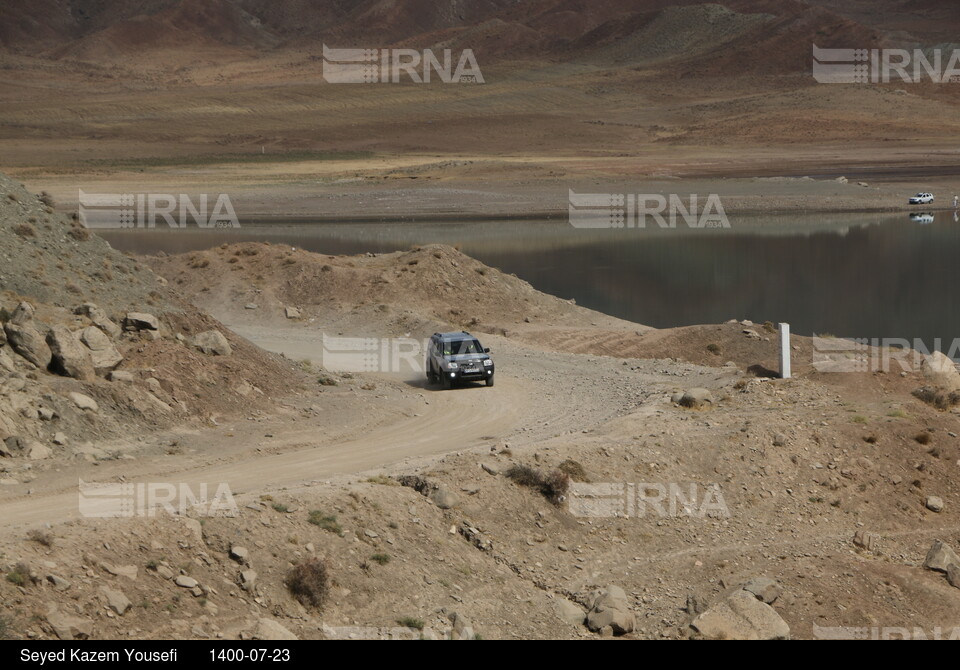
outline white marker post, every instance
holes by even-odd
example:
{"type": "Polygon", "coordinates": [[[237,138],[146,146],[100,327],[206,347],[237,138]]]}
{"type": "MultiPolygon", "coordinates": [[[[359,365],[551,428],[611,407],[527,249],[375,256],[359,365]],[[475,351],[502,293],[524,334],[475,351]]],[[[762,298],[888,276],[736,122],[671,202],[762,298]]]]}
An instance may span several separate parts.
{"type": "Polygon", "coordinates": [[[790,323],[779,323],[780,347],[779,369],[781,378],[787,379],[792,377],[791,364],[790,323]]]}

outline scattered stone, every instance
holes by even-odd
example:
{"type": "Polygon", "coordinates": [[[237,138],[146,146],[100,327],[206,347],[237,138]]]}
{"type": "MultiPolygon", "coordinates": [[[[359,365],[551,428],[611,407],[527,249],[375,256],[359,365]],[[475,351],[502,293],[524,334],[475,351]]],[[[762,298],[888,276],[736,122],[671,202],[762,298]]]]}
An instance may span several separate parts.
{"type": "Polygon", "coordinates": [[[107,375],[108,381],[114,382],[133,383],[135,379],[133,374],[128,371],[121,371],[113,370],[107,375]]]}
{"type": "Polygon", "coordinates": [[[622,588],[612,585],[603,590],[595,592],[590,609],[586,618],[588,628],[595,633],[607,628],[612,631],[613,635],[621,635],[632,632],[636,626],[635,614],[630,609],[628,598],[622,588]]]}
{"type": "Polygon", "coordinates": [[[474,630],[471,624],[467,618],[458,612],[453,612],[450,616],[453,626],[451,633],[451,640],[471,640],[475,638],[474,630]]]}
{"type": "Polygon", "coordinates": [[[960,558],[949,545],[940,540],[935,540],[926,557],[924,563],[924,567],[933,570],[946,573],[951,565],[960,565],[960,558]]]}
{"type": "Polygon", "coordinates": [[[113,610],[117,615],[123,616],[129,610],[132,605],[131,601],[119,590],[115,590],[105,586],[101,586],[100,592],[109,608],[113,610]]]}
{"type": "Polygon", "coordinates": [[[741,332],[749,339],[758,339],[756,340],[762,339],[759,333],[752,329],[745,328],[741,332]]]}
{"type": "Polygon", "coordinates": [[[853,541],[856,546],[869,551],[875,551],[879,549],[880,537],[876,534],[860,529],[855,532],[853,541]]]}
{"type": "Polygon", "coordinates": [[[179,586],[183,588],[192,589],[198,587],[198,581],[195,579],[186,575],[178,575],[174,581],[179,586]]]}
{"type": "Polygon", "coordinates": [[[431,492],[429,498],[438,508],[446,510],[446,509],[450,509],[456,505],[458,501],[456,494],[443,487],[438,487],[431,492]]]}
{"type": "Polygon", "coordinates": [[[245,570],[240,573],[240,586],[244,591],[251,592],[255,589],[258,575],[256,571],[249,569],[250,570],[245,570]]]}
{"type": "Polygon", "coordinates": [[[777,433],[774,437],[773,441],[773,445],[779,447],[785,446],[787,442],[787,437],[782,433],[777,433]]]}
{"type": "Polygon", "coordinates": [[[145,313],[132,312],[127,314],[123,321],[123,329],[126,331],[159,331],[159,321],[155,316],[145,313]]]}
{"type": "Polygon", "coordinates": [[[209,355],[227,356],[232,354],[232,348],[224,335],[216,330],[211,330],[199,334],[194,337],[192,342],[193,346],[203,353],[209,355]]]}
{"type": "Polygon", "coordinates": [[[60,576],[53,574],[48,574],[46,577],[47,581],[52,584],[57,591],[66,591],[72,586],[71,582],[60,576]]]}
{"type": "Polygon", "coordinates": [[[696,409],[700,409],[713,405],[714,400],[712,394],[708,389],[702,388],[693,388],[685,392],[679,401],[679,405],[687,408],[696,409]]]}
{"type": "Polygon", "coordinates": [[[287,319],[297,319],[301,318],[301,314],[300,310],[294,307],[288,306],[285,309],[285,315],[287,319]]]}
{"type": "Polygon", "coordinates": [[[482,463],[481,467],[484,471],[491,475],[496,476],[499,474],[499,470],[494,466],[486,463],[482,463]]]}
{"type": "Polygon", "coordinates": [[[69,615],[59,611],[57,605],[50,603],[48,607],[45,617],[47,621],[52,628],[57,637],[61,640],[89,639],[93,632],[93,621],[69,615]]]}
{"type": "Polygon", "coordinates": [[[53,438],[53,443],[59,446],[65,446],[68,441],[68,437],[62,432],[57,432],[53,438]]]}
{"type": "Polygon", "coordinates": [[[944,508],[944,503],[941,497],[935,496],[930,496],[926,498],[925,505],[927,509],[933,512],[938,513],[942,512],[944,508]]]}
{"type": "Polygon", "coordinates": [[[758,577],[750,580],[743,586],[743,590],[752,594],[759,600],[770,605],[777,600],[782,592],[780,585],[775,581],[771,579],[763,577],[758,577]]]}
{"type": "Polygon", "coordinates": [[[94,412],[99,412],[99,407],[96,401],[89,397],[83,394],[75,392],[71,392],[67,395],[73,403],[81,410],[90,410],[94,412]]]}
{"type": "Polygon", "coordinates": [[[254,640],[277,641],[291,641],[300,639],[296,635],[283,626],[275,620],[262,618],[258,622],[252,637],[254,640]]]}
{"type": "Polygon", "coordinates": [[[239,546],[232,546],[230,552],[230,557],[234,560],[245,565],[249,565],[249,551],[245,547],[239,546]]]}
{"type": "Polygon", "coordinates": [[[766,640],[789,639],[790,633],[789,626],[772,607],[757,598],[751,593],[741,589],[735,591],[728,597],[695,618],[691,625],[699,634],[708,639],[745,640],[766,640]]]}
{"type": "Polygon", "coordinates": [[[258,309],[258,305],[254,303],[249,303],[245,305],[245,309],[250,310],[254,310],[258,309]]]}

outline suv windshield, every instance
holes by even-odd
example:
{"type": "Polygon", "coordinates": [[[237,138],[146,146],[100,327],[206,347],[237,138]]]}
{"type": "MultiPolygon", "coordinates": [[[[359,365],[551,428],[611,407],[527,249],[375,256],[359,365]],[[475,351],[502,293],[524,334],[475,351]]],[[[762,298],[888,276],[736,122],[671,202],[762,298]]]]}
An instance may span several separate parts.
{"type": "Polygon", "coordinates": [[[452,340],[442,342],[442,350],[444,356],[469,354],[482,354],[483,350],[478,340],[474,339],[465,339],[461,340],[452,340]]]}

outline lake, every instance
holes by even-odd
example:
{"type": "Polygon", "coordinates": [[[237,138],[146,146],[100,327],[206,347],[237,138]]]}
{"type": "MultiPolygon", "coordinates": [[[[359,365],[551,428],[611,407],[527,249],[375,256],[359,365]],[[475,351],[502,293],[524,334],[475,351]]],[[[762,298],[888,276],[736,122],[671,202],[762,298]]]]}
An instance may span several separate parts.
{"type": "Polygon", "coordinates": [[[732,318],[791,323],[795,334],[828,333],[842,337],[921,339],[931,349],[935,339],[952,340],[960,328],[960,309],[952,296],[960,278],[960,225],[951,211],[929,215],[887,214],[836,214],[730,217],[730,229],[690,229],[680,223],[676,229],[575,229],[565,221],[504,221],[500,222],[300,224],[263,221],[232,229],[164,228],[96,231],[116,248],[140,254],[187,252],[236,241],[267,241],[329,254],[381,253],[429,243],[458,244],[463,252],[505,272],[514,273],[545,293],[575,300],[580,305],[646,325],[660,327],[721,322],[732,318]]]}

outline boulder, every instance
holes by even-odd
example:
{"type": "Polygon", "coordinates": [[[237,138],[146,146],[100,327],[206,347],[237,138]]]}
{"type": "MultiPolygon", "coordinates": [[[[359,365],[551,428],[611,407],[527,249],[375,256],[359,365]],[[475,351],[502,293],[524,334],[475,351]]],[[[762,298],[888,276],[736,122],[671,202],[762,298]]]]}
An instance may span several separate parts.
{"type": "Polygon", "coordinates": [[[185,588],[191,589],[195,588],[199,585],[196,579],[193,578],[186,575],[178,575],[175,580],[176,585],[185,588]]]}
{"type": "Polygon", "coordinates": [[[921,371],[930,384],[949,390],[960,390],[960,373],[952,360],[940,351],[936,351],[931,354],[924,356],[920,366],[921,371]]]}
{"type": "Polygon", "coordinates": [[[31,442],[28,451],[28,458],[31,460],[45,460],[50,458],[54,455],[52,449],[38,442],[31,442]]]}
{"type": "Polygon", "coordinates": [[[194,337],[192,342],[193,346],[203,353],[209,355],[227,356],[232,354],[232,348],[224,335],[216,330],[210,330],[199,334],[194,337]]]}
{"type": "Polygon", "coordinates": [[[75,392],[68,393],[68,396],[73,403],[81,410],[90,410],[96,413],[99,409],[99,406],[95,400],[83,394],[75,392]]]}
{"type": "Polygon", "coordinates": [[[752,593],[738,589],[726,598],[695,618],[691,625],[699,634],[708,639],[749,640],[766,640],[789,639],[790,630],[787,624],[771,606],[756,598],[752,593]]]}
{"type": "Polygon", "coordinates": [[[254,640],[275,641],[291,641],[300,639],[274,619],[260,618],[252,636],[254,640]]]}
{"type": "Polygon", "coordinates": [[[695,409],[702,409],[713,405],[714,400],[712,394],[708,389],[702,388],[693,388],[685,392],[680,399],[678,404],[684,407],[695,409]]]}
{"type": "Polygon", "coordinates": [[[118,337],[122,332],[121,328],[115,322],[110,319],[102,309],[93,303],[86,303],[74,309],[74,313],[86,316],[90,319],[91,323],[112,338],[118,337]]]}
{"type": "Polygon", "coordinates": [[[123,356],[118,351],[109,337],[99,327],[91,326],[80,331],[79,336],[80,340],[90,351],[90,356],[94,369],[99,373],[105,373],[111,371],[123,360],[123,356]]]}
{"type": "Polygon", "coordinates": [[[287,319],[297,319],[301,318],[301,314],[300,310],[294,307],[290,306],[285,306],[285,315],[287,319]]]}
{"type": "Polygon", "coordinates": [[[586,614],[580,606],[573,602],[564,598],[556,600],[554,608],[556,615],[563,621],[573,625],[583,625],[586,619],[586,614]]]}
{"type": "Polygon", "coordinates": [[[611,585],[602,590],[595,593],[592,599],[591,607],[586,617],[587,627],[594,632],[599,632],[609,628],[614,635],[621,635],[632,632],[636,626],[635,614],[630,609],[628,598],[622,588],[611,585]]]}
{"type": "Polygon", "coordinates": [[[95,372],[89,351],[69,329],[61,326],[55,326],[47,333],[46,342],[51,352],[52,360],[49,368],[58,374],[85,381],[94,380],[95,372]]]}
{"type": "Polygon", "coordinates": [[[438,487],[430,493],[429,498],[438,508],[446,510],[455,506],[458,502],[458,497],[454,493],[443,487],[438,487]]]}
{"type": "Polygon", "coordinates": [[[771,579],[763,577],[750,579],[743,587],[744,590],[752,594],[759,600],[765,603],[771,604],[778,599],[782,592],[780,585],[775,581],[771,579]]]}
{"type": "Polygon", "coordinates": [[[52,628],[57,637],[62,640],[88,639],[93,633],[93,623],[91,620],[73,616],[60,612],[56,604],[49,604],[45,617],[47,622],[52,628]]]}
{"type": "Polygon", "coordinates": [[[475,637],[475,633],[471,623],[465,616],[457,612],[453,612],[450,616],[453,626],[450,636],[452,640],[473,640],[475,637]]]}
{"type": "Polygon", "coordinates": [[[951,564],[947,570],[947,579],[949,584],[957,588],[960,588],[960,564],[951,564]]]}
{"type": "Polygon", "coordinates": [[[942,512],[944,508],[944,503],[941,497],[937,496],[927,496],[925,503],[926,508],[931,511],[937,513],[942,512]]]}
{"type": "Polygon", "coordinates": [[[157,318],[151,314],[145,313],[132,312],[125,315],[123,322],[123,329],[126,331],[159,331],[159,322],[157,318]]]}
{"type": "Polygon", "coordinates": [[[946,573],[951,565],[960,565],[960,558],[949,545],[940,540],[935,540],[926,557],[923,565],[928,569],[946,573]]]}
{"type": "Polygon", "coordinates": [[[19,325],[12,320],[4,325],[4,330],[11,348],[19,355],[37,367],[46,370],[51,362],[52,356],[50,349],[45,339],[35,327],[29,322],[19,325]]]}
{"type": "Polygon", "coordinates": [[[240,546],[233,546],[230,550],[230,557],[234,560],[244,565],[249,565],[249,551],[247,548],[240,546]]]}
{"type": "Polygon", "coordinates": [[[25,325],[31,323],[34,318],[35,311],[32,305],[26,302],[20,302],[10,317],[9,323],[16,325],[25,325]]]}

